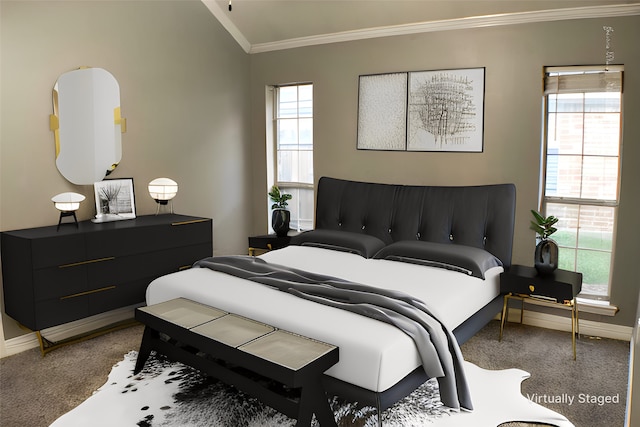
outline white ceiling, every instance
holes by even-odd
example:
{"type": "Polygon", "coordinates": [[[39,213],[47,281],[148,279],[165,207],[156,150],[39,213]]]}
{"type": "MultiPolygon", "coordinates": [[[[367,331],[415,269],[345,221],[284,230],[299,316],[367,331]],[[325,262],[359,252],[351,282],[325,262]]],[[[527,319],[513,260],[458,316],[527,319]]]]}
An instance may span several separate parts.
{"type": "Polygon", "coordinates": [[[201,0],[247,52],[254,53],[310,45],[400,34],[529,22],[609,16],[640,15],[640,4],[635,0],[231,0],[232,11],[228,8],[230,0],[201,0]]]}

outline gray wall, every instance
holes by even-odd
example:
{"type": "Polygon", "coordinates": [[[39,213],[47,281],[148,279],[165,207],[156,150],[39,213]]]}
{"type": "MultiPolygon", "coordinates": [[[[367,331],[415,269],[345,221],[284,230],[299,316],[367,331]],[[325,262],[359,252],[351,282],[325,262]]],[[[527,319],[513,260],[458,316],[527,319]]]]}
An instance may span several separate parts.
{"type": "MultiPolygon", "coordinates": [[[[595,320],[632,326],[636,310],[638,283],[635,264],[640,248],[637,220],[640,216],[640,200],[636,186],[640,179],[640,69],[640,17],[630,17],[567,21],[421,34],[341,43],[251,55],[251,71],[253,178],[253,200],[264,200],[267,185],[265,180],[264,85],[310,81],[314,83],[314,166],[316,179],[324,175],[360,180],[412,184],[459,185],[513,182],[517,187],[517,213],[513,263],[532,265],[535,236],[529,229],[530,210],[538,207],[542,111],[542,71],[544,66],[561,65],[602,64],[605,60],[604,25],[614,26],[612,46],[616,63],[625,64],[624,110],[625,116],[621,200],[611,301],[621,309],[615,317],[590,317],[595,320]],[[358,76],[363,74],[475,67],[486,67],[485,104],[485,140],[483,153],[423,153],[356,151],[358,76]]],[[[253,232],[266,232],[268,225],[264,202],[253,204],[253,232]]]]}
{"type": "MultiPolygon", "coordinates": [[[[79,219],[86,220],[96,214],[92,186],[76,186],[66,181],[56,169],[53,134],[48,128],[48,117],[52,112],[52,88],[59,75],[84,65],[104,68],[112,73],[120,83],[122,114],[128,121],[128,131],[123,136],[123,158],[113,177],[133,177],[138,215],[153,214],[157,210],[147,191],[148,181],[164,175],[176,180],[181,188],[173,204],[177,213],[214,218],[214,253],[237,253],[245,251],[250,219],[249,170],[249,57],[200,1],[50,1],[4,1],[0,3],[1,19],[2,84],[0,198],[0,231],[56,224],[59,215],[50,200],[53,195],[73,190],[88,196],[79,213],[79,219]]],[[[5,315],[3,321],[6,339],[24,333],[5,315]]]]}
{"type": "MultiPolygon", "coordinates": [[[[113,177],[134,177],[138,215],[155,213],[155,204],[146,193],[146,184],[158,175],[174,178],[181,186],[174,206],[178,213],[214,217],[214,253],[244,253],[248,232],[267,232],[264,85],[311,80],[315,86],[315,174],[381,182],[459,185],[514,181],[518,189],[518,199],[514,262],[531,265],[534,237],[528,229],[529,210],[537,206],[541,123],[541,82],[543,65],[601,64],[604,60],[603,24],[613,26],[616,62],[625,64],[625,122],[622,189],[612,301],[622,309],[616,317],[599,319],[625,325],[633,324],[638,288],[633,261],[640,250],[636,220],[640,215],[640,198],[633,187],[639,181],[640,101],[640,17],[533,24],[424,34],[327,45],[252,55],[245,54],[200,1],[129,2],[93,1],[26,2],[0,1],[1,36],[0,231],[54,224],[58,216],[49,199],[58,192],[75,191],[88,196],[79,214],[81,220],[94,215],[93,187],[69,184],[55,169],[53,136],[48,127],[52,88],[59,74],[86,65],[108,69],[120,82],[123,115],[128,119],[128,132],[123,135],[123,159],[113,177]],[[364,152],[356,150],[358,76],[362,74],[486,66],[485,121],[485,148],[481,154],[364,152]]],[[[5,339],[22,334],[13,321],[3,315],[5,339]]]]}

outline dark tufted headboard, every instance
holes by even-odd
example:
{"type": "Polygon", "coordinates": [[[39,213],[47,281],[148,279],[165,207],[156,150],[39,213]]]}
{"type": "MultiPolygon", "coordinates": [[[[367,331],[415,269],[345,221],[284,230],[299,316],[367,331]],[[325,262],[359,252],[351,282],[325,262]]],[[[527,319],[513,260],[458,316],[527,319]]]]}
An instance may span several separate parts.
{"type": "Polygon", "coordinates": [[[387,244],[403,240],[421,240],[439,243],[460,244],[484,249],[500,259],[506,268],[511,264],[515,209],[515,186],[510,184],[458,187],[428,186],[409,186],[359,182],[323,177],[318,182],[315,229],[338,230],[373,235],[387,244]]]}

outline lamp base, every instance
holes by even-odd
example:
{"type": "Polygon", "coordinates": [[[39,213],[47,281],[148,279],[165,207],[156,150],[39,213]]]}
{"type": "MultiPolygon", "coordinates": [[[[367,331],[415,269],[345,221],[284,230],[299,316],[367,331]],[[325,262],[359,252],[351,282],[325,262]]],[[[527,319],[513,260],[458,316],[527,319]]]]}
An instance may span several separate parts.
{"type": "Polygon", "coordinates": [[[75,225],[76,228],[78,228],[78,223],[77,218],[75,214],[75,211],[61,211],[60,214],[59,221],[57,227],[57,231],[59,230],[60,226],[61,225],[66,224],[70,224],[75,225]],[[67,216],[72,216],[74,221],[72,222],[63,223],[62,221],[64,217],[69,217],[67,216]]]}
{"type": "Polygon", "coordinates": [[[157,204],[156,216],[160,213],[161,206],[165,206],[165,210],[169,210],[169,213],[173,214],[174,213],[173,208],[173,204],[172,200],[156,200],[157,204]]]}

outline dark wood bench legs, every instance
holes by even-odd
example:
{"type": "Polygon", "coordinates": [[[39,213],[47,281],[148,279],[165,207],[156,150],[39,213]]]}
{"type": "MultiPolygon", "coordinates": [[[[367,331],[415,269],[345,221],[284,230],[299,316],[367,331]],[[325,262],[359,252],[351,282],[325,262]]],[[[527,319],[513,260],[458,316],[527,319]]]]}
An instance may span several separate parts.
{"type": "Polygon", "coordinates": [[[297,402],[266,388],[247,377],[207,358],[202,357],[160,338],[160,333],[146,325],[133,374],[138,374],[143,368],[152,351],[156,351],[172,360],[179,361],[209,375],[235,387],[240,390],[256,397],[267,405],[292,418],[297,419],[296,427],[310,426],[314,413],[321,426],[338,427],[322,384],[322,372],[315,377],[310,377],[301,388],[300,398],[297,402]]]}
{"type": "Polygon", "coordinates": [[[317,386],[322,382],[320,377],[315,384],[311,384],[302,388],[296,427],[311,426],[312,416],[314,413],[318,421],[321,426],[337,426],[333,412],[330,408],[326,394],[321,386],[317,386]]]}
{"type": "Polygon", "coordinates": [[[138,354],[134,371],[134,375],[139,373],[143,368],[152,351],[152,343],[154,339],[159,339],[159,334],[155,331],[149,327],[145,327],[141,344],[138,354]]]}

